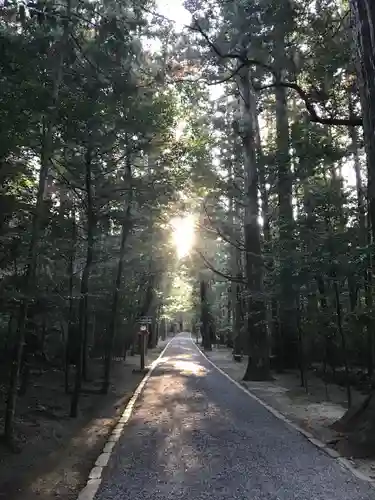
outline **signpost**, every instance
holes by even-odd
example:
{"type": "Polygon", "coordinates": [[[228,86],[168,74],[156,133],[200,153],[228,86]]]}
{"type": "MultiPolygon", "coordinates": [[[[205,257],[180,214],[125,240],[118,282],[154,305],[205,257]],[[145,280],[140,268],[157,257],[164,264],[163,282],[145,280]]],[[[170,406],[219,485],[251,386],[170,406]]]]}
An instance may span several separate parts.
{"type": "Polygon", "coordinates": [[[152,319],[153,318],[144,316],[140,318],[139,322],[141,325],[145,325],[152,324],[152,319]]]}
{"type": "Polygon", "coordinates": [[[196,328],[196,343],[199,344],[199,339],[201,331],[202,324],[201,320],[200,322],[197,322],[196,325],[195,330],[196,328]]]}
{"type": "Polygon", "coordinates": [[[147,327],[145,324],[141,324],[140,329],[138,333],[140,336],[140,368],[142,372],[145,368],[145,355],[146,339],[148,335],[148,332],[147,327]]]}

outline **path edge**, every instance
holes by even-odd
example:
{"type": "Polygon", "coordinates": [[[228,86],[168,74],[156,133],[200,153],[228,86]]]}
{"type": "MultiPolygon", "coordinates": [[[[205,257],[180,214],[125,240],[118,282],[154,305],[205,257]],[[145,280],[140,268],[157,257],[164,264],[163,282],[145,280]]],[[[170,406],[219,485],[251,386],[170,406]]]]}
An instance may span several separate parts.
{"type": "Polygon", "coordinates": [[[357,478],[368,483],[375,489],[375,480],[369,476],[359,471],[352,465],[348,459],[342,456],[335,450],[329,447],[311,433],[305,430],[274,408],[254,394],[247,388],[231,377],[206,356],[202,349],[198,346],[192,338],[191,340],[193,344],[203,356],[212,366],[233,383],[241,390],[250,397],[266,409],[277,418],[304,436],[309,442],[335,460],[343,468],[349,471],[357,478]]]}
{"type": "Polygon", "coordinates": [[[151,364],[149,370],[137,387],[127,404],[121,416],[108,439],[107,440],[102,452],[95,461],[95,465],[90,471],[86,485],[83,488],[78,495],[77,500],[93,500],[97,492],[102,481],[103,472],[109,461],[115,446],[121,436],[125,426],[128,422],[132,414],[133,409],[136,402],[155,369],[174,338],[172,338],[167,344],[157,358],[151,364]]]}

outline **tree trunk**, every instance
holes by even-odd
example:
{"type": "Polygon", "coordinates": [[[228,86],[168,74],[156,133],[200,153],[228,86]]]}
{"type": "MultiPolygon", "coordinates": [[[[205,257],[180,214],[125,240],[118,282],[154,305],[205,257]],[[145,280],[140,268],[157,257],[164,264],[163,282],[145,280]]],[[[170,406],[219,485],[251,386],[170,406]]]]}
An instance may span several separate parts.
{"type": "MultiPolygon", "coordinates": [[[[21,363],[23,352],[27,314],[30,300],[30,294],[35,290],[38,249],[38,245],[40,237],[41,223],[43,218],[44,198],[46,183],[49,173],[51,158],[53,151],[53,129],[59,96],[60,87],[63,75],[63,67],[66,50],[69,37],[69,23],[67,20],[64,24],[64,29],[61,42],[60,56],[57,65],[56,73],[53,81],[52,100],[52,111],[47,124],[43,122],[43,135],[40,170],[35,210],[32,223],[31,239],[28,253],[27,266],[25,275],[24,290],[24,298],[20,306],[15,355],[12,361],[7,397],[4,426],[4,438],[10,445],[13,441],[14,435],[14,420],[21,363]]],[[[67,0],[66,19],[70,19],[71,9],[71,0],[67,0]]]]}
{"type": "Polygon", "coordinates": [[[276,132],[278,179],[278,201],[279,215],[278,219],[279,239],[280,273],[279,325],[280,331],[279,338],[283,345],[279,347],[277,354],[282,358],[283,368],[295,368],[298,364],[298,345],[296,327],[296,315],[295,298],[293,288],[293,273],[292,269],[293,239],[292,182],[289,149],[289,127],[285,87],[276,87],[275,93],[276,97],[276,132]]]}
{"type": "Polygon", "coordinates": [[[343,328],[342,321],[342,310],[340,300],[340,294],[339,285],[336,276],[335,272],[333,276],[334,281],[333,285],[335,294],[336,316],[337,326],[340,337],[343,357],[345,373],[346,377],[346,387],[348,403],[348,407],[350,408],[352,402],[350,380],[349,375],[350,375],[349,371],[348,356],[346,336],[343,328]]]}
{"type": "Polygon", "coordinates": [[[82,274],[80,291],[79,308],[79,315],[78,344],[76,364],[75,381],[71,402],[70,417],[77,417],[78,411],[78,404],[82,383],[85,348],[84,344],[87,337],[86,329],[87,327],[88,302],[89,281],[93,258],[95,233],[96,225],[96,215],[94,214],[92,184],[92,152],[88,145],[85,157],[85,180],[87,195],[87,224],[88,228],[87,237],[87,246],[85,267],[82,274]]]}
{"type": "MultiPolygon", "coordinates": [[[[273,244],[271,234],[271,221],[269,201],[269,192],[266,185],[266,165],[262,150],[260,133],[258,120],[255,120],[258,169],[259,189],[261,198],[263,226],[263,233],[265,248],[267,255],[267,264],[271,275],[274,269],[273,248],[273,244]]],[[[271,290],[271,297],[268,302],[267,309],[267,321],[269,333],[274,342],[278,340],[280,333],[278,314],[278,305],[274,290],[271,290]]],[[[267,125],[272,126],[269,122],[267,125]]]]}
{"type": "MultiPolygon", "coordinates": [[[[366,206],[365,195],[362,182],[361,168],[358,149],[359,149],[357,128],[353,127],[349,127],[349,133],[351,140],[353,159],[356,181],[358,213],[358,221],[360,233],[360,245],[364,247],[368,244],[371,244],[371,235],[369,230],[366,226],[366,206]]],[[[367,341],[367,369],[369,377],[372,377],[374,369],[374,338],[372,314],[373,299],[372,298],[372,257],[370,253],[367,258],[367,268],[364,274],[364,280],[366,311],[367,319],[365,328],[367,341]]],[[[351,94],[349,94],[349,115],[354,114],[351,94]]]]}
{"type": "Polygon", "coordinates": [[[126,172],[125,174],[128,179],[129,185],[129,198],[127,201],[127,205],[122,224],[120,248],[119,260],[118,261],[113,293],[111,317],[107,334],[104,371],[104,376],[102,388],[102,392],[106,394],[108,391],[110,380],[111,365],[113,346],[115,338],[118,315],[118,306],[123,270],[125,255],[125,246],[131,227],[131,201],[132,197],[131,174],[130,156],[127,154],[126,163],[126,172]]]}
{"type": "Polygon", "coordinates": [[[246,275],[249,297],[249,308],[247,324],[250,351],[247,368],[243,380],[264,380],[270,378],[269,354],[269,340],[266,325],[266,302],[263,291],[263,259],[261,253],[258,198],[258,176],[256,159],[255,134],[255,128],[256,110],[254,97],[250,82],[248,69],[240,73],[241,103],[240,101],[243,121],[243,128],[242,133],[244,156],[245,193],[246,199],[244,229],[246,256],[246,275]]]}
{"type": "MultiPolygon", "coordinates": [[[[229,283],[227,287],[227,294],[228,298],[227,303],[227,315],[228,333],[226,343],[228,347],[233,346],[236,334],[235,329],[235,306],[236,302],[235,283],[229,283]]],[[[234,228],[234,205],[235,201],[231,192],[229,192],[228,201],[229,201],[228,214],[228,223],[230,228],[234,228]]],[[[235,253],[236,249],[234,245],[230,245],[229,252],[230,268],[230,272],[232,276],[236,276],[235,259],[235,253]]],[[[233,177],[232,164],[233,163],[229,162],[228,171],[228,178],[230,183],[232,183],[233,177]]]]}
{"type": "Polygon", "coordinates": [[[355,52],[362,109],[365,144],[365,148],[367,157],[368,181],[369,216],[372,230],[372,234],[374,237],[375,225],[375,66],[374,62],[375,46],[375,3],[371,0],[350,0],[350,4],[355,44],[355,52]]]}
{"type": "Polygon", "coordinates": [[[201,329],[202,343],[204,350],[212,351],[212,346],[210,333],[209,318],[209,313],[207,295],[207,283],[203,280],[201,280],[200,285],[201,314],[201,329]]]}
{"type": "Polygon", "coordinates": [[[71,354],[69,351],[69,346],[73,345],[69,340],[73,334],[74,314],[74,300],[73,296],[74,288],[74,263],[76,254],[77,232],[76,221],[76,217],[75,210],[73,210],[71,215],[72,221],[72,230],[71,249],[69,257],[68,269],[69,281],[69,296],[68,329],[65,348],[65,391],[67,395],[69,392],[69,375],[71,358],[71,354]]]}
{"type": "MultiPolygon", "coordinates": [[[[233,284],[232,285],[235,291],[235,299],[234,318],[236,337],[235,335],[234,340],[233,355],[242,355],[244,350],[244,340],[241,326],[243,321],[242,298],[242,288],[239,283],[233,284]]],[[[242,274],[237,276],[242,278],[242,274]]]]}
{"type": "Polygon", "coordinates": [[[299,366],[301,385],[303,387],[308,391],[308,385],[305,354],[304,336],[303,334],[301,322],[301,306],[298,297],[297,302],[297,321],[298,337],[299,355],[298,360],[299,358],[299,366]]]}
{"type": "MultiPolygon", "coordinates": [[[[292,200],[292,189],[291,160],[289,150],[290,143],[289,132],[289,116],[285,87],[275,86],[276,114],[276,153],[277,175],[278,207],[278,218],[280,273],[279,275],[280,285],[279,310],[279,334],[278,338],[282,345],[276,345],[276,353],[282,362],[284,368],[296,368],[298,364],[298,339],[297,328],[296,299],[293,287],[293,253],[295,249],[295,245],[293,233],[294,227],[292,200]]],[[[289,19],[292,14],[290,10],[290,2],[286,0],[281,0],[275,12],[274,40],[275,39],[274,51],[275,66],[277,70],[276,80],[285,80],[287,63],[285,41],[289,23],[289,19]]]]}
{"type": "Polygon", "coordinates": [[[352,451],[354,448],[363,456],[373,456],[373,451],[375,447],[375,395],[374,390],[370,395],[358,404],[351,407],[344,415],[341,419],[334,423],[332,427],[337,431],[341,433],[348,433],[348,440],[352,451]]]}
{"type": "Polygon", "coordinates": [[[108,391],[110,380],[111,365],[113,346],[116,332],[116,328],[118,316],[118,307],[121,284],[125,254],[125,244],[130,231],[131,224],[130,219],[130,205],[128,205],[122,226],[120,249],[120,254],[117,266],[116,276],[113,293],[112,306],[110,321],[109,327],[107,333],[105,358],[104,373],[102,392],[106,394],[108,391]]]}
{"type": "Polygon", "coordinates": [[[16,346],[12,361],[8,388],[5,414],[4,431],[5,440],[8,444],[12,444],[14,436],[14,420],[19,382],[21,364],[23,353],[27,312],[30,300],[30,295],[32,291],[36,276],[35,277],[37,262],[37,248],[39,240],[40,228],[40,222],[42,217],[43,207],[43,199],[46,176],[48,168],[46,161],[41,166],[40,172],[36,207],[31,236],[31,241],[28,253],[28,263],[25,278],[25,295],[20,307],[16,338],[16,346]]]}
{"type": "MultiPolygon", "coordinates": [[[[241,325],[242,320],[241,307],[241,284],[232,282],[230,285],[229,298],[231,314],[231,326],[232,330],[231,335],[231,339],[233,346],[234,354],[241,354],[242,350],[241,325]]],[[[232,194],[230,192],[229,221],[230,228],[232,226],[236,242],[241,239],[239,224],[240,222],[240,209],[239,204],[232,194]]],[[[231,275],[237,277],[241,275],[241,251],[236,243],[236,245],[230,245],[230,263],[231,275]]],[[[235,169],[230,168],[229,171],[230,179],[236,181],[238,172],[235,172],[239,166],[236,161],[235,169]]],[[[237,151],[234,151],[234,156],[238,157],[237,151]]]]}
{"type": "MultiPolygon", "coordinates": [[[[369,219],[371,230],[370,244],[374,241],[375,221],[375,66],[374,62],[375,46],[375,3],[371,0],[350,0],[350,5],[355,45],[355,51],[362,110],[365,145],[367,159],[369,219]]],[[[363,403],[348,410],[336,427],[340,430],[350,430],[350,440],[363,447],[373,450],[374,442],[375,403],[374,390],[363,403]]]]}

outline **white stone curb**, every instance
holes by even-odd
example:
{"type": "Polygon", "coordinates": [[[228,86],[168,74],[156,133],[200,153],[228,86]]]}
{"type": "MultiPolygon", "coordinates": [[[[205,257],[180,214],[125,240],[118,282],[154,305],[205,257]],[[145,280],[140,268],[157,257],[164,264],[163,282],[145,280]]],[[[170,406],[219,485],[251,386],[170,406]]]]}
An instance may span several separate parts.
{"type": "Polygon", "coordinates": [[[217,370],[245,393],[265,408],[277,418],[285,423],[290,427],[294,429],[305,437],[315,446],[337,461],[341,467],[347,469],[357,478],[370,484],[375,489],[375,480],[369,476],[359,471],[351,464],[349,460],[343,457],[335,450],[329,447],[323,442],[316,438],[309,432],[303,429],[277,410],[266,403],[255,395],[247,388],[232,378],[205,355],[203,351],[202,351],[191,338],[193,344],[208,362],[217,370]]]}
{"type": "Polygon", "coordinates": [[[174,338],[172,338],[155,361],[149,366],[151,367],[134,392],[116,426],[109,437],[104,447],[102,452],[97,459],[94,466],[91,471],[86,485],[78,495],[77,500],[93,500],[101,483],[104,468],[106,467],[116,444],[122,434],[124,428],[130,418],[135,404],[155,368],[159,363],[165,352],[174,338]]]}

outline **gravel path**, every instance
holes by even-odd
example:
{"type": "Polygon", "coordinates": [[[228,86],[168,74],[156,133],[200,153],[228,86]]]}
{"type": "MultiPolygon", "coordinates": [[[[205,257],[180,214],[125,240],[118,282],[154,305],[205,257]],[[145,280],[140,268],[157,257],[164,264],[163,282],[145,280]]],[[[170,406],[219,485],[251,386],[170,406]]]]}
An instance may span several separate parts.
{"type": "Polygon", "coordinates": [[[136,405],[132,416],[115,448],[108,465],[104,471],[103,481],[94,500],[230,500],[364,500],[375,498],[375,490],[346,471],[331,458],[315,447],[297,432],[276,418],[222,375],[201,355],[188,336],[181,335],[175,338],[166,351],[162,360],[152,375],[136,405]]]}

